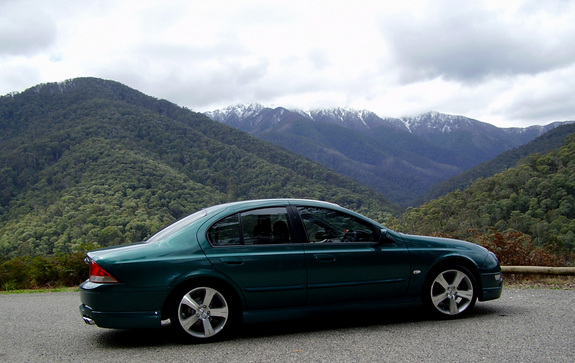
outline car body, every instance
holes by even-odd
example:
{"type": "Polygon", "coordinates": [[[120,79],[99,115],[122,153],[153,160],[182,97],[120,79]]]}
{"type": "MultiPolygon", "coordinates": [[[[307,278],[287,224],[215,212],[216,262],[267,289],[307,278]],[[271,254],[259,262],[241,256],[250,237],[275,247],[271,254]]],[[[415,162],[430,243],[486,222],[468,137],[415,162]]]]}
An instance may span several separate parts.
{"type": "Polygon", "coordinates": [[[332,203],[301,199],[267,199],[229,203],[210,207],[182,219],[162,230],[145,242],[112,247],[88,252],[86,260],[90,263],[90,278],[80,285],[80,312],[86,323],[108,328],[141,328],[160,327],[163,320],[170,319],[173,326],[191,340],[217,339],[241,325],[242,319],[263,320],[353,306],[372,307],[425,305],[440,316],[457,317],[469,313],[477,300],[484,301],[499,298],[502,291],[501,269],[495,255],[483,247],[467,242],[442,238],[415,236],[394,232],[366,217],[332,203]]]}

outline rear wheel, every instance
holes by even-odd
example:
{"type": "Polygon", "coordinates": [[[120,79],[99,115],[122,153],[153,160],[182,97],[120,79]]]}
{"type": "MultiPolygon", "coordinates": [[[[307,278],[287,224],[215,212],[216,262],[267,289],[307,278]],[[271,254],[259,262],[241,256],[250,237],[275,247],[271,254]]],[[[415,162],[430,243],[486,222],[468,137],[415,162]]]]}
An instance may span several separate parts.
{"type": "Polygon", "coordinates": [[[233,298],[220,287],[206,286],[196,286],[187,288],[182,290],[176,299],[176,303],[172,308],[171,323],[186,337],[192,340],[201,341],[208,341],[218,339],[226,335],[231,331],[237,317],[236,309],[230,304],[233,298]]]}
{"type": "Polygon", "coordinates": [[[476,302],[477,298],[476,286],[473,274],[469,270],[462,266],[452,266],[436,270],[426,286],[424,293],[426,304],[433,312],[445,317],[455,317],[462,316],[470,312],[473,308],[476,302]]]}

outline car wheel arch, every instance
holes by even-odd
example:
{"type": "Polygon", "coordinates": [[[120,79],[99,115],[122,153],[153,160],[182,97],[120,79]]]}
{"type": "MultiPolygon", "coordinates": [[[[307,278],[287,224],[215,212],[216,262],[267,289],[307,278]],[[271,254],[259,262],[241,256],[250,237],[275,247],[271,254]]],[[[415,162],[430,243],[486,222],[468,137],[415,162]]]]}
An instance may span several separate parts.
{"type": "MultiPolygon", "coordinates": [[[[465,268],[471,272],[473,276],[473,282],[475,283],[478,297],[481,297],[482,293],[481,281],[478,267],[473,261],[467,258],[460,256],[450,256],[437,262],[431,266],[426,275],[422,288],[424,290],[428,284],[430,280],[434,278],[435,276],[440,270],[455,266],[461,266],[465,268]]],[[[422,291],[422,295],[423,297],[426,292],[422,291]]]]}
{"type": "Polygon", "coordinates": [[[245,305],[243,299],[235,288],[229,283],[223,279],[211,276],[194,276],[180,282],[171,290],[166,299],[162,308],[162,319],[166,319],[169,318],[172,307],[177,303],[177,299],[184,290],[188,290],[196,286],[205,286],[216,287],[226,292],[231,299],[231,303],[235,305],[242,313],[245,305]]]}

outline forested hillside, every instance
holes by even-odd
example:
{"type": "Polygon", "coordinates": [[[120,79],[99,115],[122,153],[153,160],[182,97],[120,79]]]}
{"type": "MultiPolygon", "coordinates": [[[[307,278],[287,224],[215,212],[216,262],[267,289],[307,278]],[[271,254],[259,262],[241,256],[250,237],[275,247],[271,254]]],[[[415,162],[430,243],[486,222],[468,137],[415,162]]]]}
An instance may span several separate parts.
{"type": "Polygon", "coordinates": [[[388,214],[396,211],[394,206],[377,193],[304,158],[256,139],[245,133],[213,121],[204,116],[166,101],[153,98],[115,82],[91,78],[79,78],[60,83],[40,85],[20,93],[0,97],[0,260],[17,256],[58,254],[142,240],[164,226],[185,215],[207,206],[232,200],[275,197],[297,197],[327,200],[349,207],[381,220],[388,214]]]}
{"type": "Polygon", "coordinates": [[[313,123],[302,121],[293,121],[256,135],[260,138],[298,153],[329,167],[340,174],[348,176],[378,191],[404,208],[413,204],[418,197],[433,184],[443,180],[448,176],[454,175],[462,170],[452,165],[455,161],[456,157],[424,140],[417,140],[411,135],[395,128],[383,127],[375,128],[368,137],[362,132],[327,123],[313,123]]]}
{"type": "Polygon", "coordinates": [[[545,153],[551,150],[560,148],[564,143],[568,135],[575,133],[575,123],[568,123],[559,126],[534,139],[534,140],[526,144],[502,153],[496,157],[447,180],[434,186],[426,195],[425,202],[447,194],[457,189],[462,190],[470,186],[473,182],[479,178],[486,178],[492,176],[509,168],[515,167],[521,159],[533,154],[540,153],[545,153]]]}
{"type": "Polygon", "coordinates": [[[536,154],[523,159],[517,166],[489,178],[479,180],[463,191],[456,191],[417,208],[410,208],[399,220],[392,223],[393,227],[408,233],[445,235],[487,244],[504,258],[503,263],[534,264],[573,264],[575,248],[575,134],[566,137],[565,146],[542,155],[536,154]]]}

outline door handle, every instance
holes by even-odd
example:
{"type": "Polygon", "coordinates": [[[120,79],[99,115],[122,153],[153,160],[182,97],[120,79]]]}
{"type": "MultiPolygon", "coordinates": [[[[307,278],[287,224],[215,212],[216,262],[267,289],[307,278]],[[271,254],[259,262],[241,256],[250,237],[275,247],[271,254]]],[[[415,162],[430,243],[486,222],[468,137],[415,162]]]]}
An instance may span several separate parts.
{"type": "Polygon", "coordinates": [[[335,256],[330,254],[315,254],[314,257],[317,260],[321,262],[335,262],[336,260],[335,256]]]}
{"type": "Polygon", "coordinates": [[[221,258],[220,261],[227,264],[232,265],[242,265],[244,261],[240,258],[221,258]]]}

